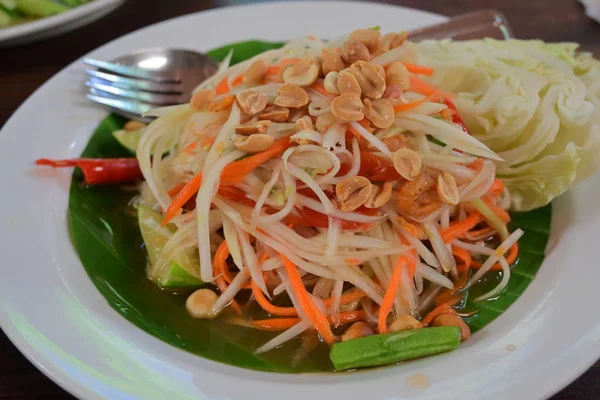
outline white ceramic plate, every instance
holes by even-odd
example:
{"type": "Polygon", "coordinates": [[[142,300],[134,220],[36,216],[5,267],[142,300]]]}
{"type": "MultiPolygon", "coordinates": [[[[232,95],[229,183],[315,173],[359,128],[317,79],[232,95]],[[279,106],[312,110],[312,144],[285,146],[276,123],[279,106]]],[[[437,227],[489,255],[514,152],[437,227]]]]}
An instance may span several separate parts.
{"type": "MultiPolygon", "coordinates": [[[[47,375],[79,397],[89,399],[249,399],[389,399],[393,398],[444,399],[533,399],[547,397],[577,377],[600,356],[600,322],[594,297],[600,277],[597,254],[600,220],[596,200],[600,195],[600,176],[592,179],[556,201],[548,256],[534,282],[508,311],[453,352],[392,367],[349,374],[282,375],[249,371],[213,362],[174,348],[138,329],[112,310],[88,278],[68,238],[66,217],[70,171],[34,170],[32,160],[41,157],[69,158],[78,156],[105,112],[86,103],[82,95],[83,66],[79,60],[53,77],[22,105],[0,133],[0,180],[6,186],[0,201],[0,226],[2,261],[0,268],[0,324],[11,340],[47,375]],[[428,376],[431,386],[422,390],[406,383],[416,372],[428,376]],[[507,345],[516,345],[516,350],[508,352],[507,345]]],[[[206,50],[227,43],[254,37],[273,40],[286,39],[314,33],[322,37],[334,37],[358,27],[380,25],[384,31],[409,29],[443,20],[440,16],[397,7],[359,3],[322,2],[270,4],[222,9],[178,18],[137,31],[104,46],[88,55],[100,59],[111,59],[136,49],[165,46],[206,50]]]]}
{"type": "Polygon", "coordinates": [[[95,0],[87,4],[75,8],[63,13],[6,28],[0,28],[0,47],[7,47],[31,42],[55,36],[88,24],[100,18],[121,5],[126,0],[95,0]]]}

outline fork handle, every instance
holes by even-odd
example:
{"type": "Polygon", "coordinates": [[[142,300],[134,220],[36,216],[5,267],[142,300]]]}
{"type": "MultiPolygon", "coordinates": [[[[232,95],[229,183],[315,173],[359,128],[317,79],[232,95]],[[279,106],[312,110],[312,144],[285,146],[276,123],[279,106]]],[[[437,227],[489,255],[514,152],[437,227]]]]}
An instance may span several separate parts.
{"type": "Polygon", "coordinates": [[[512,30],[503,14],[495,10],[482,10],[450,18],[446,23],[439,24],[431,27],[427,27],[409,32],[409,39],[416,42],[429,39],[441,39],[450,38],[456,40],[480,39],[486,37],[498,39],[510,39],[513,35],[512,30]]]}

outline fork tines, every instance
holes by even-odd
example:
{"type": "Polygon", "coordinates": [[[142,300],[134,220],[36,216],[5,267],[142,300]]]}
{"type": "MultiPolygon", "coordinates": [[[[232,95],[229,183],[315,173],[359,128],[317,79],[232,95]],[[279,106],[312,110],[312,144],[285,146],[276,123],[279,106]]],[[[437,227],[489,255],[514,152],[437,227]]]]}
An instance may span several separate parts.
{"type": "Polygon", "coordinates": [[[88,76],[86,83],[88,90],[87,98],[102,105],[109,107],[118,112],[139,119],[139,117],[153,108],[181,103],[187,101],[185,97],[182,83],[175,77],[163,71],[156,71],[86,58],[83,63],[95,69],[89,68],[85,71],[88,76]]]}

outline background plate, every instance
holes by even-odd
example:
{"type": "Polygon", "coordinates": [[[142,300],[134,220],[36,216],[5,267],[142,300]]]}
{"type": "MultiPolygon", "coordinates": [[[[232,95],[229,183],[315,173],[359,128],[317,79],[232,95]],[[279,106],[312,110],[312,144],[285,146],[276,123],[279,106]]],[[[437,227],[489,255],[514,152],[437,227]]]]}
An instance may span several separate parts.
{"type": "MultiPolygon", "coordinates": [[[[3,261],[0,267],[0,325],[7,335],[42,371],[77,396],[88,399],[160,399],[176,397],[186,399],[246,399],[251,392],[265,399],[375,399],[401,397],[436,399],[451,398],[472,399],[543,398],[560,389],[598,358],[600,351],[600,327],[595,302],[581,299],[594,293],[600,274],[597,267],[596,238],[600,236],[600,218],[595,201],[600,195],[600,179],[596,177],[554,202],[553,224],[547,259],[531,286],[509,310],[454,352],[393,367],[348,374],[304,375],[277,375],[244,370],[205,360],[172,347],[139,330],[111,309],[86,275],[68,237],[66,217],[70,171],[34,170],[32,161],[40,157],[77,157],[105,113],[83,100],[83,65],[77,61],[52,78],[22,105],[0,132],[0,179],[8,186],[0,202],[0,232],[3,261]],[[414,373],[426,374],[432,384],[426,389],[413,388],[407,382],[414,373]],[[515,351],[507,351],[507,345],[517,346],[515,351]]],[[[326,2],[312,3],[303,2],[228,8],[178,18],[137,31],[89,53],[92,57],[110,59],[140,48],[167,46],[204,50],[253,37],[268,40],[282,40],[313,33],[323,37],[334,37],[356,28],[380,25],[384,31],[408,29],[441,21],[442,17],[409,9],[363,3],[326,2]]]]}
{"type": "Polygon", "coordinates": [[[0,47],[5,47],[28,43],[58,35],[88,24],[102,17],[122,4],[126,0],[95,0],[87,4],[75,8],[63,13],[6,28],[0,28],[0,47]]]}

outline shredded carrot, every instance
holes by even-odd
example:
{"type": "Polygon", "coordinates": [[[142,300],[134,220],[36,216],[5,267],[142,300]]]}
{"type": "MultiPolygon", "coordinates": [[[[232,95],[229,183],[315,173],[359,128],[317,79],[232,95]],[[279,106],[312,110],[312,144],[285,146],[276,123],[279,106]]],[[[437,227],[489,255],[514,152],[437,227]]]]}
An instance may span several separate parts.
{"type": "Polygon", "coordinates": [[[391,278],[386,290],[378,315],[378,329],[380,333],[386,333],[388,329],[387,322],[387,315],[391,312],[399,286],[401,275],[404,268],[408,268],[409,275],[409,279],[412,279],[416,266],[415,257],[409,257],[406,255],[401,255],[397,261],[391,278]]]}
{"type": "Polygon", "coordinates": [[[226,185],[232,185],[241,182],[245,176],[272,158],[282,154],[286,149],[290,147],[289,137],[285,137],[276,141],[269,149],[245,158],[241,160],[230,163],[224,169],[221,176],[221,184],[226,185]]]}
{"type": "Polygon", "coordinates": [[[271,304],[264,295],[263,293],[253,280],[251,284],[253,294],[258,304],[266,311],[270,314],[274,315],[283,316],[297,316],[297,310],[293,307],[279,307],[271,304]]]}
{"type": "Polygon", "coordinates": [[[461,263],[457,263],[457,268],[458,272],[468,271],[471,265],[472,259],[471,255],[466,249],[460,248],[456,246],[452,246],[452,253],[455,259],[462,261],[461,263]]]}
{"type": "Polygon", "coordinates": [[[267,252],[265,250],[259,259],[258,258],[259,263],[261,263],[269,259],[270,258],[267,252]]]}
{"type": "MultiPolygon", "coordinates": [[[[509,250],[508,254],[506,258],[507,263],[511,266],[517,261],[519,250],[516,242],[509,250]]],[[[472,260],[471,267],[473,269],[479,269],[483,264],[475,260],[472,260]]],[[[490,271],[502,271],[502,267],[500,263],[496,263],[491,267],[490,271]]]]}
{"type": "Polygon", "coordinates": [[[501,180],[496,178],[494,182],[488,191],[488,195],[490,195],[496,197],[498,196],[502,193],[504,189],[504,185],[502,181],[501,180]]]}
{"type": "Polygon", "coordinates": [[[331,94],[326,91],[324,87],[324,86],[317,82],[316,82],[311,85],[311,88],[326,96],[330,96],[331,94]]]}
{"type": "Polygon", "coordinates": [[[217,137],[210,137],[202,139],[200,142],[199,142],[202,147],[209,145],[211,145],[215,142],[216,138],[217,137]]]}
{"type": "MultiPolygon", "coordinates": [[[[365,314],[364,310],[357,310],[359,311],[354,311],[344,312],[340,313],[340,322],[341,324],[353,322],[359,320],[364,320],[365,316],[365,314]]],[[[329,315],[328,320],[331,323],[333,323],[333,317],[329,315]]]]}
{"type": "MultiPolygon", "coordinates": [[[[265,151],[246,158],[242,160],[233,162],[227,165],[224,169],[221,176],[221,185],[230,185],[238,183],[249,173],[270,159],[283,153],[290,145],[288,136],[275,142],[271,148],[265,151]]],[[[184,204],[200,189],[202,182],[202,173],[200,172],[189,181],[172,201],[167,209],[162,222],[163,227],[173,218],[178,215],[184,204]]]]}
{"type": "Polygon", "coordinates": [[[192,142],[192,143],[185,147],[184,151],[189,154],[193,154],[193,150],[195,149],[197,144],[196,142],[192,142]]]}
{"type": "Polygon", "coordinates": [[[481,158],[477,158],[476,160],[471,163],[467,164],[467,167],[476,171],[482,170],[481,169],[483,165],[483,159],[481,158]]]}
{"type": "Polygon", "coordinates": [[[447,289],[443,291],[436,297],[435,302],[438,307],[445,304],[451,307],[459,303],[463,299],[463,295],[456,294],[464,288],[468,281],[469,274],[467,269],[464,271],[460,271],[458,275],[458,279],[454,283],[454,289],[447,289]]]}
{"type": "Polygon", "coordinates": [[[426,235],[423,229],[419,226],[409,222],[403,217],[402,216],[398,216],[397,221],[401,224],[403,228],[407,230],[410,235],[416,237],[417,239],[422,240],[426,239],[426,235]]]}
{"type": "MultiPolygon", "coordinates": [[[[229,250],[226,241],[223,241],[215,253],[213,261],[213,276],[217,276],[215,282],[221,293],[222,293],[227,289],[228,285],[225,281],[221,274],[221,273],[227,269],[226,260],[229,255],[229,250]]],[[[235,300],[232,300],[231,305],[232,309],[238,314],[242,314],[242,310],[235,300]]]]}
{"type": "Polygon", "coordinates": [[[228,93],[230,89],[228,83],[228,77],[226,76],[220,81],[216,88],[216,93],[219,95],[228,93]]]}
{"type": "MultiPolygon", "coordinates": [[[[354,292],[343,294],[342,295],[340,299],[340,305],[345,305],[351,303],[364,297],[365,296],[364,292],[360,291],[354,291],[354,292]]],[[[329,298],[324,300],[324,304],[326,307],[330,307],[333,303],[333,298],[329,298]]]]}
{"type": "Polygon", "coordinates": [[[448,292],[444,292],[438,296],[435,301],[436,307],[438,307],[442,305],[446,305],[451,307],[458,304],[462,300],[463,296],[454,294],[443,295],[448,292]]]}
{"type": "Polygon", "coordinates": [[[408,111],[426,102],[433,101],[439,93],[437,91],[436,93],[429,95],[426,96],[420,99],[407,103],[402,103],[394,105],[394,111],[397,112],[401,112],[408,111]]]}
{"type": "Polygon", "coordinates": [[[440,233],[445,243],[449,243],[453,240],[462,237],[467,232],[477,225],[480,221],[480,217],[479,213],[475,212],[465,219],[466,220],[456,222],[452,224],[447,228],[441,231],[440,233]]]}
{"type": "Polygon", "coordinates": [[[308,293],[301,279],[296,266],[282,254],[280,254],[282,260],[290,281],[291,290],[293,290],[300,305],[324,341],[331,345],[336,341],[326,317],[313,302],[308,293]]]}
{"type": "Polygon", "coordinates": [[[469,231],[468,234],[473,237],[486,236],[490,237],[489,236],[493,235],[496,231],[494,228],[490,227],[485,227],[485,228],[474,230],[469,231]]]}
{"type": "MultiPolygon", "coordinates": [[[[270,319],[257,320],[250,322],[256,327],[260,329],[271,330],[275,331],[288,329],[297,324],[302,320],[299,318],[274,318],[270,319]]],[[[365,318],[365,314],[363,310],[356,311],[353,311],[340,313],[340,323],[344,324],[366,319],[365,318]]],[[[333,323],[333,319],[330,315],[327,319],[329,323],[333,323]]]]}
{"type": "Polygon", "coordinates": [[[179,183],[181,184],[176,185],[170,189],[169,189],[168,193],[170,197],[174,197],[176,195],[182,190],[185,185],[184,183],[179,183]]]}
{"type": "Polygon", "coordinates": [[[251,322],[254,326],[261,329],[270,330],[284,330],[288,329],[297,324],[301,321],[300,318],[274,318],[272,319],[256,320],[251,322]]]}
{"type": "Polygon", "coordinates": [[[185,184],[185,185],[179,192],[172,200],[166,211],[162,221],[162,226],[166,226],[175,216],[179,215],[180,211],[187,201],[198,191],[201,186],[202,180],[202,173],[198,173],[198,174],[185,184]]]}
{"type": "Polygon", "coordinates": [[[348,264],[356,265],[360,265],[363,261],[361,259],[355,258],[346,258],[344,261],[348,264]]]}
{"type": "Polygon", "coordinates": [[[404,65],[409,72],[416,74],[428,76],[432,76],[434,73],[434,69],[432,68],[427,67],[403,62],[402,64],[404,65]]]}
{"type": "Polygon", "coordinates": [[[428,325],[434,320],[437,316],[445,314],[456,314],[456,311],[450,306],[446,304],[441,304],[443,305],[438,306],[431,311],[422,319],[421,323],[427,326],[428,325]]]}
{"type": "Polygon", "coordinates": [[[231,85],[233,87],[235,87],[239,85],[243,82],[243,75],[238,75],[232,80],[231,85]]]}
{"type": "Polygon", "coordinates": [[[485,204],[489,207],[494,214],[504,222],[506,223],[510,222],[510,216],[507,211],[498,206],[496,202],[488,197],[483,195],[482,199],[485,204]]]}
{"type": "Polygon", "coordinates": [[[282,67],[286,65],[294,63],[300,61],[300,59],[298,58],[288,58],[290,59],[285,59],[281,60],[279,64],[270,66],[267,69],[267,75],[273,75],[277,74],[282,67]]]}
{"type": "Polygon", "coordinates": [[[432,96],[432,99],[439,100],[443,100],[447,98],[452,98],[455,96],[453,94],[443,91],[439,88],[419,78],[415,75],[410,75],[410,90],[427,96],[432,96]]]}

